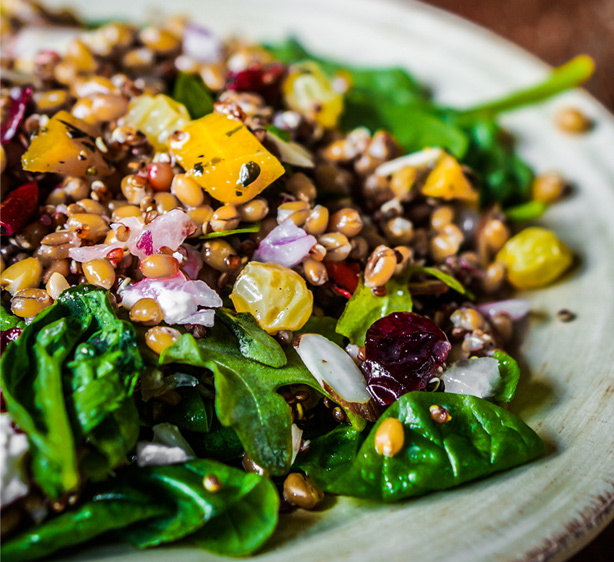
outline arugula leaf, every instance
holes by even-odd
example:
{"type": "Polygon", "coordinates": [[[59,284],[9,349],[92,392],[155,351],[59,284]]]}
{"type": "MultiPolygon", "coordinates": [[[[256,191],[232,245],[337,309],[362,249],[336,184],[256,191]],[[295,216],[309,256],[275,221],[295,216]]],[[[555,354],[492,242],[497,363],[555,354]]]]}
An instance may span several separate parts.
{"type": "Polygon", "coordinates": [[[506,410],[473,396],[441,393],[409,392],[389,407],[373,428],[353,459],[348,461],[348,452],[355,443],[351,434],[338,437],[345,449],[338,457],[334,456],[328,465],[321,463],[325,453],[330,456],[330,441],[327,436],[313,441],[309,451],[300,457],[300,465],[322,490],[332,493],[386,501],[393,501],[455,486],[526,462],[542,454],[544,449],[542,441],[536,433],[518,418],[506,410]],[[382,422],[389,418],[394,418],[403,422],[405,438],[402,450],[391,458],[381,455],[375,450],[374,438],[382,422]],[[432,420],[429,409],[433,405],[444,407],[451,416],[451,420],[442,426],[432,420]]]}
{"type": "Polygon", "coordinates": [[[552,70],[549,76],[541,83],[513,93],[498,100],[491,101],[460,112],[463,115],[485,114],[492,116],[546,100],[564,91],[581,85],[593,75],[595,68],[595,63],[589,55],[579,55],[566,63],[552,70]]]}
{"type": "Polygon", "coordinates": [[[314,333],[322,335],[343,348],[344,346],[344,336],[336,332],[337,321],[335,318],[327,316],[314,316],[312,315],[301,329],[296,332],[296,334],[310,333],[314,333]]]}
{"type": "Polygon", "coordinates": [[[225,308],[221,308],[216,311],[216,316],[234,335],[238,341],[241,354],[248,358],[272,367],[283,367],[287,362],[287,358],[283,350],[277,341],[261,328],[258,325],[254,317],[248,313],[237,313],[225,308]]]}
{"type": "MultiPolygon", "coordinates": [[[[26,327],[18,340],[5,351],[0,364],[2,384],[8,407],[18,425],[27,433],[32,449],[32,462],[34,477],[43,490],[54,499],[79,486],[76,446],[85,441],[107,459],[99,465],[111,470],[135,443],[138,426],[136,416],[125,417],[126,409],[125,400],[130,397],[143,366],[137,346],[134,330],[130,324],[117,319],[106,292],[91,286],[80,286],[65,291],[54,304],[40,314],[26,327]],[[112,414],[123,408],[123,413],[117,413],[122,422],[113,424],[112,414]],[[108,435],[112,426],[117,432],[113,435],[108,435]],[[123,455],[118,454],[118,446],[123,450],[123,455]]],[[[100,471],[96,469],[96,477],[101,477],[100,471]]]]}
{"type": "Polygon", "coordinates": [[[192,119],[197,119],[206,115],[213,111],[213,99],[210,92],[199,75],[179,71],[173,89],[172,98],[185,106],[192,119]]]}
{"type": "Polygon", "coordinates": [[[343,312],[337,323],[336,332],[349,338],[351,344],[364,345],[366,333],[370,326],[376,321],[394,312],[411,311],[413,304],[411,296],[407,286],[407,277],[399,279],[393,278],[385,284],[386,294],[382,296],[376,296],[370,288],[365,286],[361,276],[359,284],[351,298],[347,303],[343,312]]]}
{"type": "Polygon", "coordinates": [[[410,266],[408,270],[409,275],[418,274],[423,274],[430,275],[438,279],[444,283],[450,288],[472,300],[476,297],[469,291],[454,277],[434,267],[410,266]]]}
{"type": "Polygon", "coordinates": [[[6,331],[12,328],[25,328],[25,322],[20,318],[13,314],[7,310],[4,303],[0,303],[0,330],[6,331]]]}
{"type": "Polygon", "coordinates": [[[2,541],[1,555],[3,560],[14,562],[30,561],[47,556],[63,548],[80,544],[114,529],[120,529],[141,521],[162,515],[168,508],[152,500],[149,496],[131,488],[117,486],[109,491],[103,491],[95,495],[87,502],[39,525],[33,527],[8,541],[2,541]]]}
{"type": "Polygon", "coordinates": [[[496,402],[509,402],[513,399],[520,377],[520,370],[516,361],[508,354],[500,350],[496,350],[493,355],[495,359],[499,362],[499,371],[501,378],[497,391],[493,399],[496,402]]]}
{"type": "Polygon", "coordinates": [[[208,337],[197,340],[187,333],[163,352],[160,358],[161,363],[184,363],[207,368],[213,371],[216,390],[215,406],[218,418],[222,424],[235,430],[249,455],[256,463],[273,475],[284,475],[290,466],[292,453],[291,418],[290,409],[283,398],[276,392],[279,387],[291,384],[306,384],[321,391],[319,385],[293,350],[289,350],[287,364],[281,368],[274,368],[244,357],[240,352],[234,340],[223,326],[215,325],[208,337]]]}
{"type": "MultiPolygon", "coordinates": [[[[128,528],[122,532],[122,536],[140,548],[149,547],[178,540],[201,530],[195,538],[204,547],[209,536],[208,523],[235,506],[242,512],[240,504],[247,500],[247,505],[256,510],[258,516],[264,523],[258,533],[259,539],[253,547],[257,548],[271,535],[277,523],[279,498],[275,488],[269,479],[253,473],[248,473],[211,460],[198,459],[179,465],[126,470],[121,477],[122,481],[149,495],[154,502],[165,503],[172,507],[163,516],[148,520],[139,525],[128,528]],[[204,477],[215,477],[222,484],[218,491],[210,492],[203,485],[204,477]],[[257,505],[250,499],[253,493],[262,503],[257,505]]],[[[229,532],[222,529],[225,519],[213,527],[213,532],[229,532]]]]}
{"type": "Polygon", "coordinates": [[[260,222],[256,222],[247,226],[239,228],[232,230],[212,232],[200,236],[199,239],[210,239],[229,236],[234,235],[259,232],[261,224],[260,222]]]}

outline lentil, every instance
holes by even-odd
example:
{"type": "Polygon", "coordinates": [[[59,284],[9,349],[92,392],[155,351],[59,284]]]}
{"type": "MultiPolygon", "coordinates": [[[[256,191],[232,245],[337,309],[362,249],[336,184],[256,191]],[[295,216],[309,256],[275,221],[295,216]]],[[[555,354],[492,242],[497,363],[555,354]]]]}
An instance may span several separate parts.
{"type": "Polygon", "coordinates": [[[158,303],[153,298],[142,298],[135,303],[130,310],[129,316],[132,321],[148,326],[154,326],[163,321],[164,315],[158,303]]]}
{"type": "Polygon", "coordinates": [[[405,437],[404,428],[402,422],[395,418],[387,418],[381,422],[374,436],[375,450],[381,455],[388,457],[392,457],[399,453],[403,447],[405,437]]]}
{"type": "Polygon", "coordinates": [[[203,188],[194,180],[185,174],[177,174],[172,180],[171,191],[176,197],[180,201],[185,205],[189,207],[197,207],[203,204],[205,198],[203,188]]]}
{"type": "Polygon", "coordinates": [[[591,130],[593,126],[593,121],[579,109],[571,107],[567,107],[559,110],[555,116],[555,122],[559,129],[567,133],[574,134],[580,134],[585,133],[591,130]]]}
{"type": "Polygon", "coordinates": [[[62,292],[70,287],[70,285],[63,274],[56,271],[57,272],[52,273],[46,285],[46,291],[51,298],[55,300],[62,292]]]}
{"type": "Polygon", "coordinates": [[[448,410],[441,406],[437,405],[431,405],[429,408],[430,415],[432,420],[436,423],[440,425],[447,423],[452,420],[452,417],[448,410]]]}
{"type": "Polygon", "coordinates": [[[334,213],[329,219],[328,230],[341,233],[349,238],[358,235],[362,229],[363,225],[363,222],[358,211],[351,208],[344,208],[334,213]]]}
{"type": "Polygon", "coordinates": [[[308,202],[304,201],[296,201],[280,204],[277,211],[277,221],[280,223],[286,220],[292,220],[298,227],[303,226],[311,214],[311,210],[308,202]]]}
{"type": "Polygon", "coordinates": [[[269,209],[266,199],[262,198],[256,198],[236,207],[242,221],[249,222],[256,222],[262,220],[267,216],[269,209]]]}
{"type": "Polygon", "coordinates": [[[181,333],[177,330],[173,328],[157,326],[148,330],[145,335],[145,340],[148,347],[157,354],[161,354],[164,350],[170,346],[181,337],[181,333]]]}
{"type": "Polygon", "coordinates": [[[384,286],[390,279],[396,270],[397,264],[397,257],[393,249],[383,245],[379,245],[373,252],[369,258],[365,269],[364,282],[367,287],[374,288],[384,286]]]}
{"type": "Polygon", "coordinates": [[[44,289],[29,288],[18,291],[11,300],[11,309],[12,313],[19,317],[25,318],[35,316],[54,302],[44,289]]]}
{"type": "Polygon", "coordinates": [[[96,259],[82,264],[83,272],[88,282],[98,287],[105,289],[110,289],[115,282],[116,277],[114,268],[107,259],[96,259]]]}
{"type": "Polygon", "coordinates": [[[563,176],[555,172],[546,172],[548,173],[539,174],[534,180],[532,184],[532,194],[534,200],[549,204],[559,200],[564,194],[567,184],[563,176]]]}
{"type": "Polygon", "coordinates": [[[211,218],[210,223],[211,229],[216,232],[236,229],[238,227],[240,220],[240,215],[235,206],[227,204],[215,210],[211,218]]]}
{"type": "Polygon", "coordinates": [[[175,275],[179,272],[179,263],[172,255],[160,254],[154,254],[142,259],[140,263],[140,269],[144,276],[150,278],[160,278],[171,277],[175,275]]]}
{"type": "Polygon", "coordinates": [[[283,493],[284,499],[293,505],[309,510],[315,509],[324,501],[324,494],[313,482],[308,476],[300,473],[290,473],[283,482],[283,493]]]}
{"type": "Polygon", "coordinates": [[[329,212],[327,208],[321,205],[316,205],[311,212],[305,222],[304,229],[307,233],[314,236],[318,236],[325,233],[329,222],[329,212]]]}
{"type": "Polygon", "coordinates": [[[346,236],[340,233],[332,232],[321,235],[318,238],[318,243],[322,245],[326,250],[326,257],[327,261],[338,262],[345,260],[348,256],[352,248],[346,236]]]}
{"type": "Polygon", "coordinates": [[[227,272],[231,271],[229,258],[234,256],[239,257],[234,249],[226,240],[220,239],[214,239],[212,240],[207,240],[203,245],[202,255],[204,263],[216,270],[222,272],[227,272]]]}
{"type": "Polygon", "coordinates": [[[303,265],[305,277],[310,284],[316,286],[320,286],[324,284],[328,281],[328,273],[324,264],[311,258],[305,258],[303,261],[303,265]]]}

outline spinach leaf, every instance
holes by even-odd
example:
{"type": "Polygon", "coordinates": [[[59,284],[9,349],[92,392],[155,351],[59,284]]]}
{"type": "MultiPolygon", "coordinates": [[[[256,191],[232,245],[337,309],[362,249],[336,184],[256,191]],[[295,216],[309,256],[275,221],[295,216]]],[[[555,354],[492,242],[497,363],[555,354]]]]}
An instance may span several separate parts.
{"type": "Polygon", "coordinates": [[[162,515],[168,508],[152,500],[149,496],[131,488],[116,486],[111,490],[103,491],[95,495],[87,502],[39,525],[33,527],[12,539],[2,543],[1,555],[3,560],[13,562],[29,561],[47,556],[66,547],[80,544],[114,529],[120,529],[141,521],[162,515]]]}
{"type": "Polygon", "coordinates": [[[412,299],[407,286],[407,276],[399,279],[393,278],[385,284],[386,294],[382,296],[376,296],[370,288],[365,286],[362,277],[357,288],[351,298],[347,303],[343,312],[337,324],[336,331],[349,338],[351,344],[364,345],[366,332],[373,323],[383,317],[394,312],[411,311],[413,306],[412,299]]]}
{"type": "Polygon", "coordinates": [[[20,318],[14,315],[10,312],[6,308],[4,303],[0,303],[0,330],[4,331],[8,330],[12,328],[25,328],[25,322],[20,318]]]}
{"type": "Polygon", "coordinates": [[[472,300],[476,297],[469,291],[454,277],[434,267],[410,266],[408,270],[409,275],[418,274],[423,274],[430,275],[438,279],[444,283],[449,287],[459,293],[466,296],[472,300]]]}
{"type": "MultiPolygon", "coordinates": [[[[121,460],[136,441],[138,426],[133,405],[126,405],[126,400],[130,397],[143,366],[132,326],[116,317],[106,292],[91,286],[80,286],[65,291],[52,306],[44,311],[25,329],[18,340],[5,351],[0,364],[2,383],[8,407],[18,425],[27,433],[32,449],[33,474],[39,485],[49,496],[56,498],[79,486],[76,446],[85,441],[106,459],[101,465],[109,470],[121,460]],[[121,409],[116,418],[112,414],[121,409]]],[[[95,477],[102,477],[100,470],[95,470],[95,477]]]]}
{"type": "Polygon", "coordinates": [[[296,334],[310,333],[314,333],[322,335],[343,348],[344,346],[344,336],[336,332],[337,319],[327,316],[314,316],[312,315],[301,329],[296,332],[296,334]]]}
{"type": "Polygon", "coordinates": [[[177,76],[173,90],[172,97],[174,100],[184,105],[192,119],[197,119],[206,115],[213,111],[213,99],[210,92],[199,75],[183,72],[179,72],[177,76]]]}
{"type": "MultiPolygon", "coordinates": [[[[181,465],[176,465],[126,470],[121,476],[123,482],[149,495],[151,501],[164,503],[172,507],[163,516],[145,521],[141,524],[123,530],[122,536],[140,548],[149,547],[181,539],[201,530],[196,537],[197,541],[205,543],[209,536],[208,523],[234,507],[241,511],[249,507],[255,510],[254,516],[260,518],[263,524],[258,534],[259,539],[254,548],[260,546],[272,533],[277,523],[279,499],[275,488],[269,479],[253,473],[248,473],[211,460],[193,460],[181,465]],[[205,477],[216,478],[221,485],[218,491],[208,491],[202,483],[205,477]],[[263,502],[257,505],[251,499],[252,495],[263,502]],[[240,506],[245,501],[247,506],[240,506]]],[[[226,518],[214,526],[213,532],[232,532],[223,530],[224,521],[235,522],[226,518]]]]}
{"type": "Polygon", "coordinates": [[[500,350],[496,350],[493,356],[499,363],[499,372],[501,379],[496,393],[493,399],[496,402],[509,402],[513,399],[520,377],[520,370],[516,361],[508,354],[500,350]]]}
{"type": "Polygon", "coordinates": [[[260,484],[256,486],[239,501],[230,506],[226,511],[213,519],[200,531],[194,534],[190,540],[206,550],[227,556],[245,556],[252,553],[261,547],[274,532],[278,519],[279,497],[273,485],[267,480],[262,480],[260,484]]]}
{"type": "Polygon", "coordinates": [[[266,332],[259,327],[254,317],[248,313],[237,313],[225,308],[221,308],[216,311],[216,316],[234,335],[238,339],[240,352],[246,357],[272,367],[282,367],[287,363],[287,359],[283,350],[277,341],[266,332]]]}
{"type": "Polygon", "coordinates": [[[533,104],[543,101],[571,88],[579,86],[588,80],[594,72],[595,64],[591,57],[584,55],[579,55],[568,62],[552,70],[549,76],[542,82],[538,84],[505,96],[501,99],[488,102],[461,112],[464,116],[477,114],[493,116],[497,114],[517,109],[527,105],[533,104]]]}
{"type": "Polygon", "coordinates": [[[187,435],[190,444],[198,457],[205,458],[213,458],[223,462],[231,461],[243,456],[245,449],[235,431],[230,427],[223,427],[218,420],[214,417],[210,431],[204,434],[192,435],[187,435]]]}
{"type": "Polygon", "coordinates": [[[234,235],[259,232],[261,226],[261,222],[256,222],[249,225],[250,226],[245,226],[232,230],[221,231],[211,232],[200,236],[199,239],[210,239],[229,236],[234,235]]]}
{"type": "Polygon", "coordinates": [[[307,454],[299,454],[294,465],[304,470],[308,468],[310,476],[314,479],[325,479],[328,473],[339,467],[345,467],[354,461],[362,444],[367,436],[368,432],[361,432],[350,426],[340,425],[331,431],[310,441],[310,446],[307,454]]]}
{"type": "MultiPolygon", "coordinates": [[[[383,501],[393,501],[451,487],[527,462],[543,453],[543,443],[537,434],[513,414],[488,402],[472,396],[441,393],[409,392],[389,407],[373,428],[353,459],[348,462],[342,453],[338,462],[331,462],[328,466],[322,463],[323,447],[330,446],[324,438],[319,444],[317,439],[300,461],[300,465],[313,479],[316,484],[327,492],[383,501]],[[382,422],[389,418],[399,419],[404,425],[404,444],[400,452],[390,458],[380,455],[375,449],[374,438],[382,422]],[[451,416],[451,420],[441,426],[432,420],[429,409],[433,405],[444,407],[451,416]]],[[[342,441],[351,452],[352,435],[345,435],[342,441]]]]}
{"type": "Polygon", "coordinates": [[[183,430],[202,433],[206,433],[210,430],[213,416],[211,400],[204,400],[197,388],[191,387],[183,387],[174,389],[181,397],[180,403],[175,406],[166,406],[165,411],[164,420],[174,425],[183,430]]]}

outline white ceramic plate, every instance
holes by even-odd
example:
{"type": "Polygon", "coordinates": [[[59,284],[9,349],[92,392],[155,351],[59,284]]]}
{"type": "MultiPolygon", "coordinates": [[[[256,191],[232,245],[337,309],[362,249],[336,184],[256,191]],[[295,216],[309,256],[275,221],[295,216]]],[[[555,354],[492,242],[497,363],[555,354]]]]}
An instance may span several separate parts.
{"type": "MultiPolygon", "coordinates": [[[[558,169],[577,186],[574,196],[548,211],[541,223],[555,229],[580,257],[580,265],[555,286],[528,295],[535,307],[529,334],[522,347],[523,378],[512,409],[541,434],[547,445],[547,454],[536,462],[478,482],[395,505],[382,505],[340,498],[330,510],[312,513],[300,510],[282,518],[277,533],[257,558],[264,561],[299,559],[506,561],[566,559],[592,539],[614,515],[614,188],[614,119],[584,92],[572,92],[546,104],[507,116],[504,121],[518,136],[521,152],[538,171],[558,169]],[[564,103],[580,107],[598,123],[594,131],[582,137],[565,136],[553,127],[552,112],[564,103]],[[555,321],[556,310],[566,307],[578,314],[574,322],[565,324],[555,321]]],[[[388,65],[399,62],[432,87],[438,100],[463,106],[542,79],[548,67],[521,50],[479,28],[449,14],[413,2],[384,0],[184,0],[162,1],[85,0],[68,2],[89,18],[154,19],[178,10],[222,33],[234,33],[262,39],[281,39],[293,31],[316,52],[363,64],[388,65]]],[[[205,553],[185,546],[137,552],[121,545],[96,547],[70,560],[188,561],[217,559],[205,553]]]]}

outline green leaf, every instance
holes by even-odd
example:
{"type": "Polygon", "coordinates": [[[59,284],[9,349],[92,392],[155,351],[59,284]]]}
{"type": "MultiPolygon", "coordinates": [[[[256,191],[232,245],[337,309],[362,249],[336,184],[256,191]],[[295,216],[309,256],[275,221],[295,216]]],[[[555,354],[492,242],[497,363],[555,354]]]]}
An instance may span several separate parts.
{"type": "Polygon", "coordinates": [[[376,296],[370,288],[365,286],[362,277],[357,288],[351,298],[347,303],[343,312],[337,324],[336,331],[349,338],[351,344],[364,345],[366,333],[370,326],[376,321],[394,312],[411,312],[413,304],[411,296],[407,287],[407,277],[399,279],[393,278],[386,285],[386,294],[382,296],[376,296]]]}
{"type": "Polygon", "coordinates": [[[509,402],[513,399],[520,377],[520,370],[516,361],[508,354],[500,350],[496,350],[493,356],[499,363],[499,371],[501,378],[497,391],[493,399],[496,402],[509,402]]]}
{"type": "Polygon", "coordinates": [[[249,233],[254,233],[259,232],[261,224],[260,222],[256,222],[249,224],[251,225],[232,230],[212,232],[200,236],[199,239],[210,239],[235,235],[249,233]]]}
{"type": "Polygon", "coordinates": [[[300,465],[322,490],[332,493],[386,501],[394,501],[452,487],[527,462],[542,454],[544,449],[542,441],[536,433],[518,418],[506,410],[473,396],[442,393],[409,392],[389,407],[373,428],[353,459],[346,460],[353,444],[351,433],[340,438],[346,451],[327,466],[322,463],[325,448],[332,446],[326,437],[312,441],[309,451],[301,456],[300,465]],[[397,419],[404,424],[404,445],[398,453],[391,457],[382,456],[375,450],[374,438],[383,421],[389,418],[397,419]],[[442,425],[434,422],[428,410],[433,405],[444,407],[451,416],[451,420],[442,425]]]}
{"type": "Polygon", "coordinates": [[[213,111],[213,99],[209,90],[205,85],[201,77],[197,74],[192,74],[184,72],[179,72],[176,79],[172,94],[172,98],[185,106],[192,119],[197,119],[206,115],[213,111]]]}
{"type": "Polygon", "coordinates": [[[296,332],[296,334],[310,333],[314,333],[322,335],[335,343],[341,347],[344,347],[344,336],[336,332],[337,321],[335,318],[327,316],[314,316],[312,315],[301,329],[296,332]]]}
{"type": "Polygon", "coordinates": [[[541,201],[533,200],[513,207],[509,207],[504,210],[505,217],[512,222],[526,222],[533,221],[541,217],[547,209],[548,205],[541,201]]]}
{"type": "Polygon", "coordinates": [[[485,114],[492,116],[546,100],[564,91],[581,85],[593,75],[595,68],[595,64],[592,58],[586,55],[579,55],[568,62],[552,70],[549,76],[541,83],[505,96],[501,99],[485,103],[460,112],[464,115],[485,114]]]}
{"type": "Polygon", "coordinates": [[[290,131],[281,129],[271,124],[265,126],[266,131],[267,131],[280,139],[285,142],[291,142],[291,135],[290,131]]]}
{"type": "Polygon", "coordinates": [[[272,367],[283,367],[287,362],[287,358],[283,350],[277,341],[261,328],[258,325],[254,317],[248,313],[237,313],[225,308],[221,308],[216,311],[216,317],[232,332],[239,342],[239,347],[241,354],[248,358],[272,367]]]}
{"type": "Polygon", "coordinates": [[[1,558],[7,562],[25,562],[48,556],[53,553],[66,547],[77,545],[115,529],[122,529],[140,521],[159,516],[169,509],[153,500],[147,495],[132,489],[116,487],[111,492],[107,491],[94,495],[92,499],[76,508],[33,527],[12,539],[2,543],[1,558]]]}
{"type": "MultiPolygon", "coordinates": [[[[126,529],[121,535],[137,546],[144,548],[178,540],[203,529],[195,538],[209,535],[207,528],[209,522],[246,500],[250,506],[259,511],[260,518],[267,520],[267,530],[261,529],[261,544],[272,534],[277,522],[278,496],[274,486],[267,478],[224,465],[215,461],[198,459],[179,465],[175,465],[126,470],[121,480],[149,495],[151,501],[165,503],[172,507],[164,516],[146,521],[140,525],[126,529]],[[217,492],[209,492],[203,484],[204,477],[215,477],[222,484],[217,492]],[[258,507],[249,501],[252,494],[264,502],[258,507]],[[271,505],[275,506],[275,510],[271,510],[271,505]]],[[[214,529],[219,531],[225,524],[221,521],[214,529]]]]}
{"type": "Polygon", "coordinates": [[[201,433],[205,433],[210,430],[213,416],[211,400],[204,400],[197,388],[189,387],[175,388],[175,391],[180,395],[181,400],[177,406],[165,406],[164,421],[171,423],[184,430],[201,433]]]}
{"type": "Polygon", "coordinates": [[[0,307],[0,330],[6,331],[12,328],[25,328],[25,322],[20,318],[14,315],[6,309],[5,304],[1,302],[0,307]]]}
{"type": "MultiPolygon", "coordinates": [[[[134,444],[138,425],[134,414],[129,425],[123,413],[117,413],[122,423],[113,425],[113,413],[126,407],[126,399],[131,396],[143,366],[132,325],[117,319],[106,292],[91,286],[80,286],[65,291],[52,306],[42,312],[26,327],[18,340],[5,351],[0,364],[2,384],[8,407],[18,425],[27,433],[32,449],[32,463],[35,480],[48,495],[55,498],[78,487],[77,446],[86,442],[107,459],[98,465],[112,469],[134,444]],[[112,436],[109,432],[113,426],[116,430],[112,436]]],[[[99,470],[95,470],[97,477],[103,477],[99,470]]]]}
{"type": "Polygon", "coordinates": [[[245,449],[236,432],[230,427],[225,427],[220,424],[219,420],[213,419],[212,426],[208,433],[198,435],[198,438],[191,438],[190,443],[198,457],[209,458],[213,458],[223,462],[228,462],[242,457],[245,453],[245,449]]]}
{"type": "Polygon", "coordinates": [[[193,535],[190,540],[208,551],[227,556],[247,556],[262,547],[274,531],[278,520],[279,502],[279,497],[274,487],[270,481],[263,479],[260,484],[256,486],[239,501],[230,506],[226,511],[213,519],[200,531],[193,535]]]}
{"type": "Polygon", "coordinates": [[[417,274],[424,274],[432,276],[443,282],[450,288],[472,300],[476,297],[469,291],[454,277],[434,267],[411,266],[407,269],[410,275],[417,274]]]}

